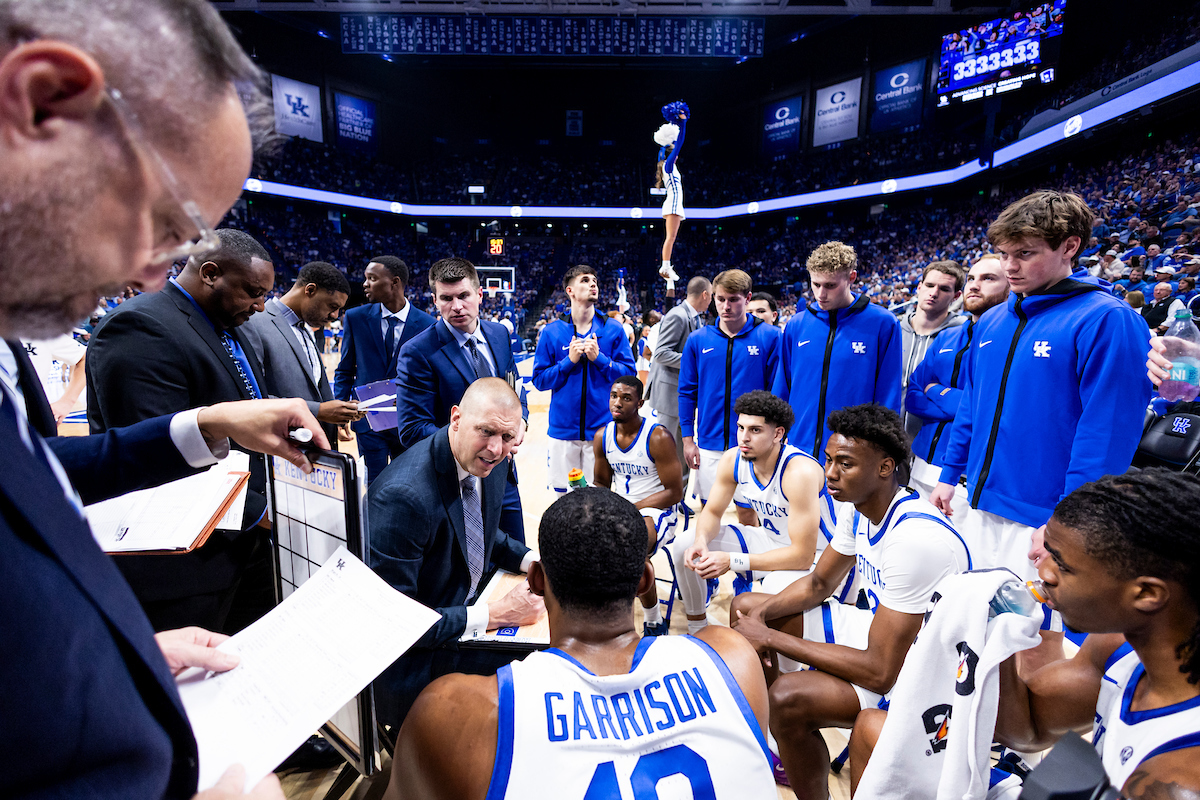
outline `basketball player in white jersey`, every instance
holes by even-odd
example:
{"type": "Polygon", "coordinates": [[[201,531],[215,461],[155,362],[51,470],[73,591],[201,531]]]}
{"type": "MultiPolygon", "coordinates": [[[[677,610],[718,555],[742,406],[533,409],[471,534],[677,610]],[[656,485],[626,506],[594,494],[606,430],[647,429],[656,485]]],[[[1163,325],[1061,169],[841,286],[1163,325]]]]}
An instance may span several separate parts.
{"type": "Polygon", "coordinates": [[[997,740],[1022,751],[1047,747],[1066,730],[1090,727],[1110,781],[1127,798],[1200,798],[1200,593],[1200,527],[1192,508],[1200,489],[1200,478],[1156,468],[1117,476],[1110,475],[1084,485],[1060,501],[1045,528],[1044,547],[1049,556],[1038,568],[1051,602],[1071,628],[1090,633],[1124,634],[1120,636],[1088,635],[1075,657],[1047,665],[1022,681],[1010,658],[1002,667],[997,740]]]}
{"type": "Polygon", "coordinates": [[[832,536],[833,522],[820,496],[824,483],[822,469],[814,458],[785,442],[786,433],[795,418],[790,404],[766,391],[758,390],[742,394],[734,404],[738,429],[738,446],[721,455],[710,496],[698,517],[694,532],[678,532],[671,552],[683,549],[686,570],[676,570],[691,632],[705,624],[705,581],[732,569],[750,581],[760,580],[760,591],[776,593],[812,568],[816,552],[828,539],[821,532],[822,526],[832,536]],[[722,525],[722,516],[738,489],[759,517],[760,526],[722,525]]]}
{"type": "Polygon", "coordinates": [[[653,572],[645,562],[645,529],[640,512],[615,493],[590,486],[561,496],[543,515],[538,534],[542,561],[531,565],[529,580],[532,590],[546,599],[552,647],[500,669],[496,676],[449,675],[434,682],[421,694],[400,731],[387,799],[532,800],[539,798],[627,798],[685,796],[731,800],[776,798],[765,745],[766,687],[753,648],[729,629],[712,625],[697,636],[638,637],[631,611],[635,595],[653,584],[653,572]]]}
{"type": "Polygon", "coordinates": [[[787,777],[799,800],[824,800],[828,795],[829,752],[818,730],[827,726],[852,727],[860,710],[884,704],[921,625],[935,586],[943,577],[970,569],[970,556],[961,538],[940,511],[902,484],[899,472],[905,475],[912,456],[899,414],[875,403],[843,408],[829,415],[827,423],[833,433],[826,445],[825,477],[828,494],[844,503],[833,539],[825,549],[812,572],[774,596],[751,592],[736,597],[731,610],[731,622],[762,654],[770,688],[771,727],[787,777]],[[855,591],[846,598],[852,602],[861,590],[864,608],[836,601],[831,595],[856,566],[855,591]],[[777,675],[775,653],[811,666],[813,670],[777,675]]]}
{"type": "MultiPolygon", "coordinates": [[[[610,392],[610,412],[614,420],[597,431],[594,441],[595,460],[594,477],[597,486],[610,489],[634,504],[645,520],[647,531],[647,558],[652,557],[664,543],[675,535],[683,494],[682,468],[673,438],[664,426],[646,419],[639,414],[643,401],[643,383],[634,376],[622,376],[613,383],[610,392]]],[[[662,616],[656,587],[652,585],[649,591],[638,597],[644,612],[643,636],[665,635],[668,631],[662,616]]]]}

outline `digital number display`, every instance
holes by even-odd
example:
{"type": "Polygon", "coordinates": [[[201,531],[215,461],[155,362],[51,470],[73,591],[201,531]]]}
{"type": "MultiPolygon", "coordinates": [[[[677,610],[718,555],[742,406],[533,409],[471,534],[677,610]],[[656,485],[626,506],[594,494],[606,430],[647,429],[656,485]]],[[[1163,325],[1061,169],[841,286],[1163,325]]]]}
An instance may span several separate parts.
{"type": "Polygon", "coordinates": [[[938,106],[945,107],[952,101],[969,101],[1017,89],[1038,77],[1041,83],[1052,83],[1054,72],[1051,67],[1057,60],[1059,45],[1057,38],[1062,34],[1066,0],[1054,0],[1004,18],[994,19],[943,37],[938,83],[938,106]]]}
{"type": "Polygon", "coordinates": [[[488,238],[488,254],[492,256],[504,256],[504,239],[501,237],[488,238]]]}

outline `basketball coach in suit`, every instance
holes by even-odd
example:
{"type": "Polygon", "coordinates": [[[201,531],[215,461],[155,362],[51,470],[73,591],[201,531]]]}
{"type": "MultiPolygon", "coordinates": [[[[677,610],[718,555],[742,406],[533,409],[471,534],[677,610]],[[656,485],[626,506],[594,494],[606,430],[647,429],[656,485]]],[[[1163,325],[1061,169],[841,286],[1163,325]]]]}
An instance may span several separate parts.
{"type": "MultiPolygon", "coordinates": [[[[160,291],[134,297],[103,318],[90,340],[86,362],[89,424],[93,434],[198,406],[266,396],[265,381],[247,341],[237,328],[260,311],[275,279],[270,256],[254,238],[236,229],[217,230],[220,246],[202,258],[192,257],[182,271],[160,291]]],[[[242,531],[218,531],[199,549],[187,554],[122,556],[116,561],[157,630],[195,625],[222,631],[239,581],[263,537],[256,524],[265,511],[265,463],[257,456],[250,457],[250,480],[242,531]]]]}
{"type": "Polygon", "coordinates": [[[241,329],[260,364],[269,396],[282,398],[295,397],[305,400],[311,413],[320,421],[332,446],[336,447],[338,426],[358,419],[357,402],[335,400],[318,347],[306,327],[320,328],[336,319],[347,301],[350,287],[345,275],[335,266],[326,262],[315,261],[302,266],[294,284],[282,297],[266,300],[264,312],[253,315],[241,329]]]}
{"type": "Polygon", "coordinates": [[[702,318],[711,300],[711,282],[707,279],[698,275],[688,282],[686,299],[666,313],[660,323],[652,358],[647,395],[650,405],[657,412],[659,421],[674,437],[683,473],[683,483],[686,491],[689,473],[689,468],[683,453],[683,439],[679,416],[679,374],[684,346],[688,337],[703,326],[702,318]]]}
{"type": "Polygon", "coordinates": [[[475,603],[489,561],[512,572],[526,572],[533,558],[529,548],[508,536],[498,527],[511,449],[522,425],[520,400],[501,378],[482,378],[472,383],[450,414],[450,423],[394,459],[369,489],[370,565],[389,585],[443,614],[438,623],[377,679],[375,686],[380,722],[398,726],[423,688],[436,678],[451,672],[490,674],[513,655],[458,648],[463,634],[534,622],[545,609],[524,583],[497,601],[475,603]]]}
{"type": "MultiPolygon", "coordinates": [[[[502,377],[513,387],[520,381],[507,330],[503,325],[478,318],[482,292],[475,265],[463,258],[446,258],[430,266],[429,281],[440,318],[435,324],[410,340],[401,348],[396,376],[398,429],[402,449],[408,449],[449,422],[450,410],[459,403],[468,386],[480,377],[502,377]]],[[[505,501],[500,523],[501,530],[521,542],[525,542],[523,514],[517,483],[515,465],[510,465],[505,501]]],[[[524,389],[520,393],[522,409],[522,425],[513,450],[520,445],[527,427],[528,411],[524,389]]]]}
{"type": "MultiPolygon", "coordinates": [[[[343,341],[340,361],[335,371],[334,395],[337,400],[351,400],[353,388],[382,380],[395,378],[398,354],[403,345],[417,334],[433,325],[433,318],[407,301],[405,295],[410,273],[406,262],[395,256],[375,256],[366,267],[363,286],[368,304],[346,311],[343,323],[343,341]]],[[[403,450],[396,430],[372,431],[367,419],[353,423],[359,451],[365,460],[368,485],[375,480],[387,464],[403,450]]]]}

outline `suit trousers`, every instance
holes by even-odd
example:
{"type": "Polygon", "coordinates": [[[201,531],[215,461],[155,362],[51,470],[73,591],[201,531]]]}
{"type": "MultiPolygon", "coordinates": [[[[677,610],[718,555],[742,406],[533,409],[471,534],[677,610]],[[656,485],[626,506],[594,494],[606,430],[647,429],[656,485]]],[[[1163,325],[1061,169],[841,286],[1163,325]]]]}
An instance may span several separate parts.
{"type": "Polygon", "coordinates": [[[365,462],[367,475],[367,485],[369,486],[389,464],[390,460],[398,456],[403,452],[398,433],[395,429],[380,432],[365,430],[356,433],[358,448],[365,462]]]}
{"type": "Polygon", "coordinates": [[[677,451],[682,470],[682,476],[685,499],[688,495],[687,492],[690,469],[684,457],[680,419],[676,416],[670,416],[659,411],[657,415],[657,421],[674,437],[677,451]]]}

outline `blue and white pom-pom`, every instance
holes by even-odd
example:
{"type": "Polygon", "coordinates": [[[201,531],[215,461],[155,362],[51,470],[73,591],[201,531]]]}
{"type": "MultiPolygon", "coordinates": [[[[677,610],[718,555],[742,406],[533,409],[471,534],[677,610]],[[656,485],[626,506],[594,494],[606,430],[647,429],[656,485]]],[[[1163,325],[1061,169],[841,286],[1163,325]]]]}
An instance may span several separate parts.
{"type": "Polygon", "coordinates": [[[669,122],[674,122],[678,120],[681,113],[685,119],[690,118],[690,110],[688,106],[684,101],[680,100],[669,103],[662,107],[662,113],[664,118],[669,122]]]}
{"type": "Polygon", "coordinates": [[[679,133],[679,129],[677,125],[668,123],[662,125],[653,135],[654,141],[661,147],[665,148],[671,146],[678,139],[679,133]]]}

